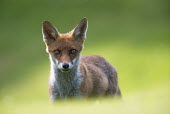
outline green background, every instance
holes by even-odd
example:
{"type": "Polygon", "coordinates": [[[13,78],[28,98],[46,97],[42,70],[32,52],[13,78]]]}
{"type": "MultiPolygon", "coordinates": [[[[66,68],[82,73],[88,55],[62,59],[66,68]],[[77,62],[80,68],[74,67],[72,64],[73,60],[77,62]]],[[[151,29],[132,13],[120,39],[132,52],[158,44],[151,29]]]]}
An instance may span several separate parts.
{"type": "Polygon", "coordinates": [[[170,113],[169,107],[170,105],[170,68],[170,15],[170,4],[169,0],[73,0],[11,0],[0,0],[0,113],[5,114],[42,113],[46,114],[51,113],[85,113],[83,114],[90,113],[127,113],[159,113],[161,114],[170,113]],[[107,98],[84,100],[76,100],[62,101],[55,105],[50,104],[48,96],[48,80],[50,65],[48,55],[45,51],[45,46],[42,39],[41,27],[44,20],[49,20],[62,33],[68,32],[76,26],[83,17],[87,17],[89,24],[85,46],[82,54],[89,54],[100,55],[104,57],[113,65],[118,69],[119,81],[120,86],[123,96],[123,100],[114,100],[111,98],[107,98]]]}

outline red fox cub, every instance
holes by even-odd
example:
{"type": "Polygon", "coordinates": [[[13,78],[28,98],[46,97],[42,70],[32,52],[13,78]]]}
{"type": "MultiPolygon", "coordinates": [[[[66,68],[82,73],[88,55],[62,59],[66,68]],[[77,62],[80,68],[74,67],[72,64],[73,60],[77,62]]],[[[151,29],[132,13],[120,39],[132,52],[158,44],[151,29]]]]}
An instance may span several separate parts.
{"type": "Polygon", "coordinates": [[[43,22],[42,30],[43,36],[43,41],[45,42],[46,46],[46,50],[49,54],[49,56],[51,64],[51,72],[49,80],[49,93],[51,101],[56,101],[54,100],[64,98],[71,97],[79,97],[83,96],[83,97],[111,95],[113,96],[117,95],[121,95],[118,84],[117,72],[115,68],[110,64],[102,57],[95,55],[80,55],[81,52],[84,46],[84,42],[86,38],[86,32],[88,27],[88,23],[86,18],[83,18],[80,22],[73,30],[68,33],[64,34],[59,33],[58,31],[50,22],[46,21],[43,22]]]}

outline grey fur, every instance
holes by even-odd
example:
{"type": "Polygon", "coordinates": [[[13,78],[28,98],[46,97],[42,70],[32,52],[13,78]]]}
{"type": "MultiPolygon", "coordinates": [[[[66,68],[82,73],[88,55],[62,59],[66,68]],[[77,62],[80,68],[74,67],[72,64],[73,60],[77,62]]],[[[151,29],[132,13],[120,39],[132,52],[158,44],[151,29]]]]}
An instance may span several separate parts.
{"type": "Polygon", "coordinates": [[[79,61],[80,57],[80,56],[77,57],[74,64],[73,68],[68,72],[63,72],[57,68],[58,63],[57,63],[55,59],[50,56],[51,64],[51,73],[49,83],[53,89],[52,95],[50,97],[51,101],[53,101],[58,98],[64,98],[71,97],[75,96],[80,97],[80,93],[79,89],[82,81],[82,75],[80,71],[79,61]]]}

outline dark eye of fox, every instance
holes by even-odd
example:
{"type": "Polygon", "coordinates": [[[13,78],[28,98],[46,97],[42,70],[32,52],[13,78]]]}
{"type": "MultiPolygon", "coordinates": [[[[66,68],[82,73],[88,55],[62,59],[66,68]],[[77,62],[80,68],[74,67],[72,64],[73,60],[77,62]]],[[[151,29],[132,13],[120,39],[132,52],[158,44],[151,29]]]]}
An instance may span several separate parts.
{"type": "Polygon", "coordinates": [[[73,48],[70,52],[70,54],[75,54],[76,52],[75,48],[74,50],[73,48]]]}
{"type": "Polygon", "coordinates": [[[55,50],[54,53],[56,55],[60,54],[60,51],[59,50],[55,50]]]}

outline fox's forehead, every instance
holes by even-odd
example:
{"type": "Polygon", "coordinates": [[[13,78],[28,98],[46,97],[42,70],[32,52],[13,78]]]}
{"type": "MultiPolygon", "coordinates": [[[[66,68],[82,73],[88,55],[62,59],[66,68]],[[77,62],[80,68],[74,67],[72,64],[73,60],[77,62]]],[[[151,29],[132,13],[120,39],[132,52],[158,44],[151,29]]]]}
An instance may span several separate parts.
{"type": "Polygon", "coordinates": [[[74,49],[81,50],[83,47],[83,41],[75,41],[73,37],[72,39],[71,35],[69,38],[68,35],[62,35],[62,38],[61,36],[54,41],[53,43],[47,44],[48,48],[49,51],[60,50],[69,49],[67,50],[74,49]],[[68,37],[64,37],[65,36],[66,36],[68,37]]]}
{"type": "Polygon", "coordinates": [[[72,31],[64,34],[60,34],[59,37],[61,39],[72,39],[73,38],[72,33],[72,31]]]}

